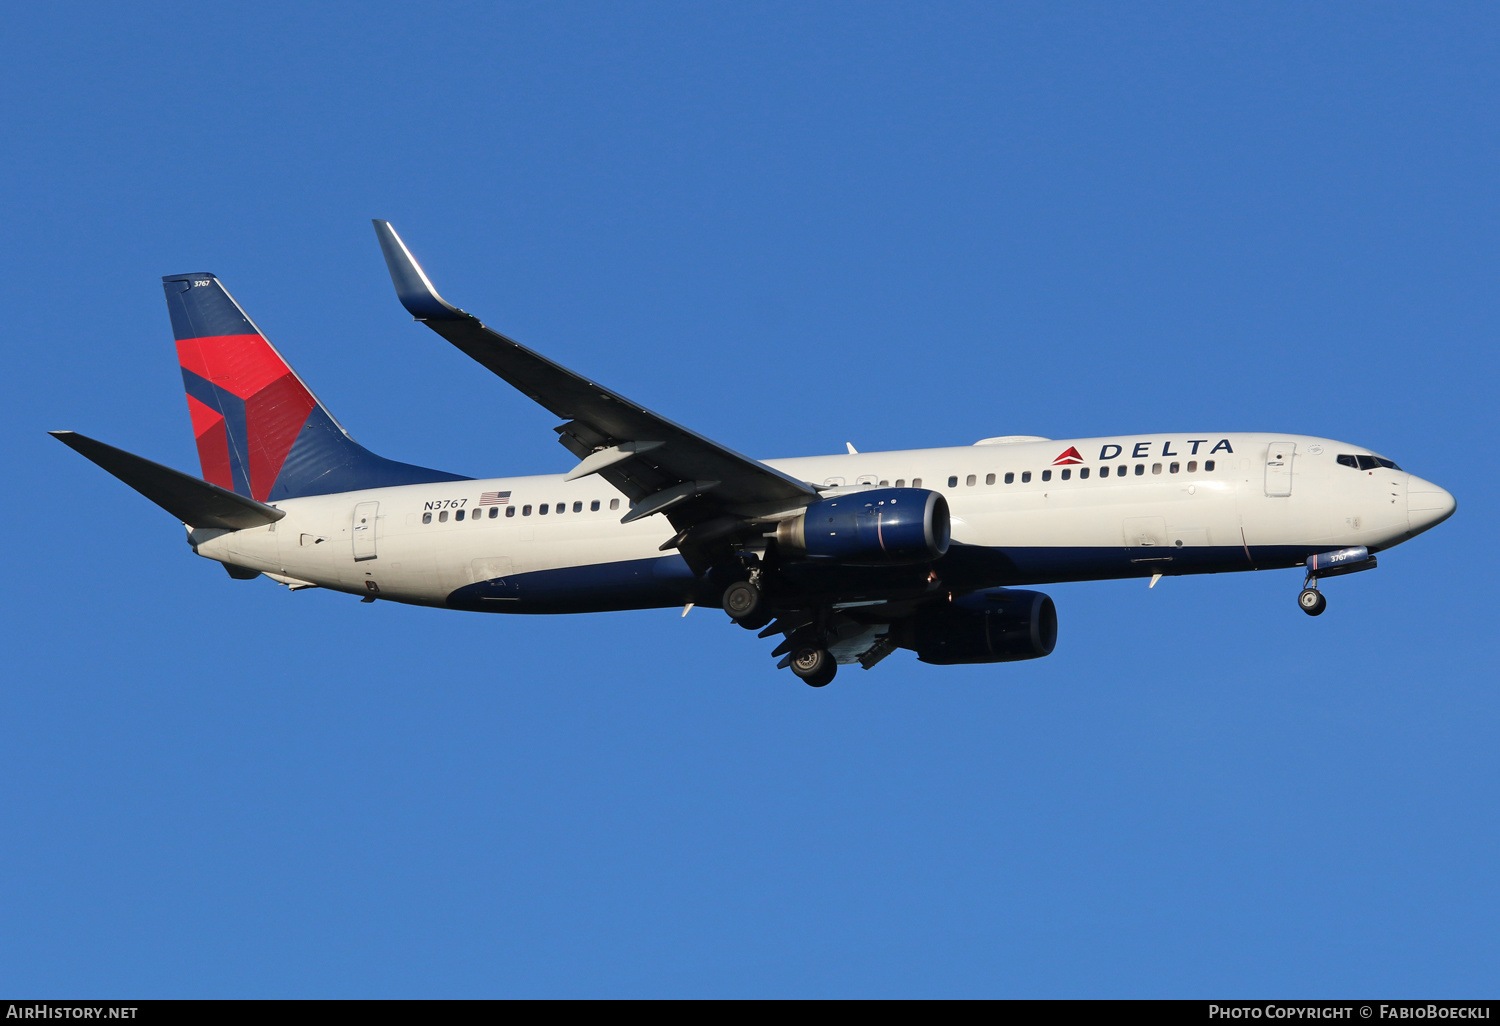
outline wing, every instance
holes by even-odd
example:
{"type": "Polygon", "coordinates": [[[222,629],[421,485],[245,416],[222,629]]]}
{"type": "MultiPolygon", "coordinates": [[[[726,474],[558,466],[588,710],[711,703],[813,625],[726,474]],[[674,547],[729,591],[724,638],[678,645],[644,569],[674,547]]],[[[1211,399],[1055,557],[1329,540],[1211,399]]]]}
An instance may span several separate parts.
{"type": "Polygon", "coordinates": [[[672,422],[515,342],[443,300],[388,221],[373,221],[400,302],[418,320],[567,423],[556,428],[562,444],[581,460],[566,478],[572,480],[596,473],[623,492],[634,504],[621,521],[629,522],[657,513],[666,513],[679,535],[662,548],[688,548],[731,536],[756,518],[803,507],[818,497],[813,487],[672,422]]]}

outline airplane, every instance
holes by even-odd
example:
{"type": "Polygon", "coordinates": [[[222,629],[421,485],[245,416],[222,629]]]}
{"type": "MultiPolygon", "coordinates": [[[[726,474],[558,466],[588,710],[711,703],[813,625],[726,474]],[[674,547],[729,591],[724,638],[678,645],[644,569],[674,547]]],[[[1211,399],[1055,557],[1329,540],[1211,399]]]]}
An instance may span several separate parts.
{"type": "Polygon", "coordinates": [[[529,350],[443,299],[390,223],[373,222],[398,298],[409,314],[560,419],[554,430],[577,463],[563,474],[480,479],[388,460],[355,443],[212,273],[176,274],[162,278],[203,476],[195,477],[68,430],[51,434],[182,521],[193,553],[222,564],[233,579],[266,577],[295,591],[315,587],[381,600],[487,613],[547,614],[719,605],[737,625],[780,640],[770,655],[809,686],[827,686],[841,664],[871,667],[899,648],[930,664],[996,663],[1044,657],[1055,649],[1058,621],[1052,598],[1029,587],[1051,583],[1168,576],[1293,568],[1305,573],[1298,606],[1311,617],[1325,611],[1322,579],[1375,569],[1378,554],[1441,523],[1456,511],[1454,496],[1363,446],[1297,434],[1206,431],[1059,440],[1012,434],[957,447],[877,452],[756,460],[733,451],[529,350]]]}

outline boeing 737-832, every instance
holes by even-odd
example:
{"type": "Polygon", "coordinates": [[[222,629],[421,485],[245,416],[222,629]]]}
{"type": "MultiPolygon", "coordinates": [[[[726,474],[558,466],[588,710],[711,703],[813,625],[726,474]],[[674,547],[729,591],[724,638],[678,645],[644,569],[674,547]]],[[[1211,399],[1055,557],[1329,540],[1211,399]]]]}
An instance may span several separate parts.
{"type": "Polygon", "coordinates": [[[1324,611],[1320,579],[1374,568],[1377,554],[1442,522],[1456,509],[1452,495],[1360,446],[1304,435],[1208,431],[1052,441],[1032,436],[991,437],[966,447],[753,460],[660,416],[518,344],[443,300],[389,223],[374,222],[399,300],[413,316],[559,418],[558,438],[578,462],[566,474],[480,480],[383,459],[353,441],[211,273],[179,274],[163,279],[202,470],[201,480],[69,431],[55,436],[183,521],[194,553],[222,563],[234,579],[269,578],[292,589],[320,587],[380,600],[498,613],[561,613],[718,604],[741,626],[783,639],[771,654],[811,686],[829,684],[839,663],[869,667],[899,647],[937,664],[1001,662],[1046,656],[1056,644],[1057,613],[1048,595],[1018,588],[1049,583],[1297,567],[1305,573],[1299,604],[1311,616],[1324,611]]]}

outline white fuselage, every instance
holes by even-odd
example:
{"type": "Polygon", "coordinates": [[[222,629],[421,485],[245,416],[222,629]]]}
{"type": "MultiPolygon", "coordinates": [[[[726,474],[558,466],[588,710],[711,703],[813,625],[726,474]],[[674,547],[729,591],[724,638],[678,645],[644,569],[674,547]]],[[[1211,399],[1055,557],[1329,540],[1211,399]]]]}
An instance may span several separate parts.
{"type": "MultiPolygon", "coordinates": [[[[1064,440],[993,441],[962,447],[767,460],[777,470],[825,488],[920,487],[942,492],[951,507],[953,546],[938,566],[965,567],[965,580],[987,586],[1252,569],[1296,565],[1312,553],[1349,546],[1386,549],[1440,522],[1454,509],[1451,495],[1407,472],[1385,467],[1359,469],[1337,463],[1338,454],[1369,454],[1366,449],[1333,440],[1293,435],[1200,433],[1064,440]],[[1079,462],[1060,462],[1072,448],[1079,462]]],[[[189,537],[199,555],[269,574],[293,586],[310,585],[408,603],[517,612],[578,611],[683,604],[701,594],[680,555],[660,548],[675,531],[663,516],[620,524],[629,502],[597,475],[570,482],[554,475],[402,486],[284,500],[275,504],[287,515],[274,525],[238,531],[196,530],[189,537]],[[475,586],[490,586],[483,603],[473,599],[475,586]]]]}

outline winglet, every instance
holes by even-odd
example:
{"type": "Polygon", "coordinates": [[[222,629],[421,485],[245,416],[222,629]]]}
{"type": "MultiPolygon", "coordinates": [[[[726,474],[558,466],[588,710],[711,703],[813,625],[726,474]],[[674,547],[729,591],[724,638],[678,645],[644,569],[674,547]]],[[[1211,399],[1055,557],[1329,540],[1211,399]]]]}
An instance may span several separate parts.
{"type": "Polygon", "coordinates": [[[471,316],[446,302],[436,291],[431,282],[390,223],[380,219],[373,219],[373,224],[398,297],[403,306],[418,320],[464,320],[471,316]]]}

